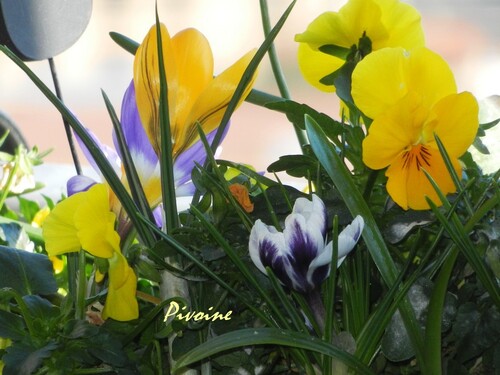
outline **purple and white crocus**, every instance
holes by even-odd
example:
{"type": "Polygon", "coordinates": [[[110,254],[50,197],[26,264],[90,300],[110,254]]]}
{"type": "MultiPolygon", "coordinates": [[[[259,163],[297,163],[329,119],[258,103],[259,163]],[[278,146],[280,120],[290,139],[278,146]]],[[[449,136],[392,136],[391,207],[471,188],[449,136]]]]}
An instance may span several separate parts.
{"type": "MultiPolygon", "coordinates": [[[[333,248],[331,241],[326,244],[327,232],[327,218],[325,206],[321,199],[313,193],[311,201],[305,198],[298,198],[295,203],[291,214],[286,217],[284,231],[280,232],[273,226],[268,226],[260,220],[256,221],[251,231],[249,243],[249,251],[252,260],[259,270],[266,274],[266,267],[270,268],[276,276],[284,285],[301,293],[307,293],[318,290],[320,286],[329,274],[333,248]]],[[[362,216],[358,216],[338,236],[338,267],[359,240],[364,226],[364,222],[362,216]]]]}

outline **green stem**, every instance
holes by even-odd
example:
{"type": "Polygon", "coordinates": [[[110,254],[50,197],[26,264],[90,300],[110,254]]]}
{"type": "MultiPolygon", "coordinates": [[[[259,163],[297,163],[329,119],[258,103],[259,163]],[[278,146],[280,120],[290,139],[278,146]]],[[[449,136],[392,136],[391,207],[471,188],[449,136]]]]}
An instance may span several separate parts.
{"type": "Polygon", "coordinates": [[[86,263],[86,258],[84,250],[80,250],[78,254],[78,267],[77,290],[77,295],[75,309],[75,318],[79,320],[84,319],[85,315],[85,307],[86,285],[87,281],[85,269],[86,263]]]}
{"type": "MultiPolygon", "coordinates": [[[[276,82],[280,93],[283,98],[287,99],[291,98],[286,82],[286,80],[277,55],[274,43],[272,43],[268,51],[268,54],[270,59],[271,65],[276,82]]],[[[271,32],[271,28],[269,12],[267,0],[260,0],[261,15],[264,33],[266,37],[271,32]]],[[[294,128],[300,147],[304,153],[304,148],[308,143],[305,132],[294,124],[294,128]]]]}
{"type": "Polygon", "coordinates": [[[6,200],[15,176],[19,168],[19,154],[17,153],[13,161],[14,166],[13,167],[9,174],[7,181],[3,189],[2,193],[0,197],[0,210],[1,210],[6,200]]]}

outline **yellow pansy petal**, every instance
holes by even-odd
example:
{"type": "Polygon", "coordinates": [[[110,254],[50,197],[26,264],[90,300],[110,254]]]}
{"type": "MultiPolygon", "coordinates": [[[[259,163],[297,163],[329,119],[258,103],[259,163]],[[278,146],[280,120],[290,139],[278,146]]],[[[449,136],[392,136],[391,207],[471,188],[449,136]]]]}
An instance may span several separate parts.
{"type": "Polygon", "coordinates": [[[307,44],[301,43],[298,48],[298,60],[300,71],[308,83],[321,90],[327,92],[334,92],[336,88],[332,85],[325,85],[319,82],[321,79],[339,69],[343,65],[345,61],[339,58],[314,50],[307,44]]]}
{"type": "Polygon", "coordinates": [[[178,78],[178,88],[176,94],[176,105],[170,118],[175,119],[175,123],[171,124],[172,128],[172,137],[175,139],[183,139],[182,133],[185,132],[185,122],[189,112],[195,104],[196,100],[213,79],[213,55],[208,41],[202,33],[195,29],[186,29],[175,35],[172,39],[172,44],[174,56],[176,62],[178,78]]]}
{"type": "Polygon", "coordinates": [[[75,213],[79,207],[86,201],[85,197],[82,193],[78,193],[58,203],[45,220],[42,227],[46,250],[50,257],[70,252],[78,252],[81,248],[81,244],[77,233],[78,231],[75,225],[74,220],[75,213]]]}
{"type": "Polygon", "coordinates": [[[419,96],[410,92],[394,106],[381,115],[375,118],[370,127],[367,136],[363,141],[362,151],[363,161],[367,166],[373,169],[382,169],[389,165],[410,146],[419,142],[422,125],[428,116],[427,110],[420,105],[421,101],[419,96]]]}
{"type": "Polygon", "coordinates": [[[38,211],[34,216],[31,224],[36,227],[41,227],[44,221],[48,216],[50,213],[50,208],[46,206],[38,211]]]}
{"type": "Polygon", "coordinates": [[[452,157],[459,157],[468,149],[474,140],[477,132],[479,123],[478,118],[478,112],[479,110],[477,101],[471,93],[466,92],[458,94],[447,96],[436,104],[433,109],[435,120],[424,129],[426,137],[429,143],[434,143],[434,133],[437,134],[443,143],[448,154],[452,157]]]}
{"type": "Polygon", "coordinates": [[[110,260],[109,275],[109,284],[108,293],[102,316],[104,319],[111,318],[120,321],[126,321],[135,319],[139,317],[138,304],[136,298],[137,277],[126,261],[122,254],[117,252],[110,260]]]}
{"type": "MultiPolygon", "coordinates": [[[[423,169],[427,171],[436,182],[443,193],[447,194],[455,191],[455,187],[449,173],[441,156],[439,150],[418,145],[411,151],[400,156],[387,170],[386,175],[388,177],[387,190],[392,199],[404,209],[424,210],[430,208],[425,199],[427,195],[436,205],[440,206],[441,204],[437,194],[425,175],[423,169]]],[[[460,165],[456,159],[451,161],[457,173],[460,177],[460,165]]]]}
{"type": "MultiPolygon", "coordinates": [[[[186,121],[187,129],[185,138],[177,140],[174,146],[174,157],[180,152],[184,150],[195,142],[198,138],[198,134],[195,123],[199,122],[206,134],[212,131],[219,125],[224,113],[245,70],[248,66],[256,51],[252,50],[245,55],[215,78],[213,80],[202,93],[196,102],[186,121]]],[[[238,107],[250,92],[256,77],[255,73],[246,88],[238,103],[238,107]]]]}
{"type": "Polygon", "coordinates": [[[372,39],[372,49],[375,50],[386,47],[401,47],[408,49],[424,46],[425,42],[424,34],[421,25],[421,15],[416,9],[408,4],[395,0],[375,0],[381,10],[381,20],[387,30],[388,37],[384,40],[372,39]]]}
{"type": "Polygon", "coordinates": [[[112,257],[115,251],[119,250],[120,237],[114,229],[115,225],[116,217],[114,213],[110,212],[109,205],[109,194],[107,186],[103,184],[95,184],[88,190],[79,194],[84,197],[84,202],[75,210],[74,220],[75,226],[78,231],[78,235],[82,248],[93,255],[103,258],[108,258],[112,257]]]}
{"type": "Polygon", "coordinates": [[[405,78],[406,63],[407,56],[405,50],[401,48],[386,48],[371,53],[358,63],[352,74],[352,87],[351,92],[354,102],[362,112],[370,118],[374,118],[393,106],[407,94],[408,90],[405,78]]]}
{"type": "Polygon", "coordinates": [[[457,91],[455,80],[453,74],[446,61],[438,54],[426,48],[417,48],[409,52],[408,65],[405,65],[406,71],[406,82],[408,89],[417,92],[422,96],[423,104],[425,107],[430,108],[437,102],[448,95],[456,93],[457,91]]]}
{"type": "MultiPolygon", "coordinates": [[[[153,26],[148,33],[136,52],[134,63],[134,84],[136,92],[136,100],[139,113],[142,123],[155,151],[159,154],[160,146],[159,121],[159,102],[160,90],[157,37],[156,30],[156,26],[153,26]]],[[[160,27],[162,46],[168,89],[168,99],[170,108],[175,108],[175,102],[174,93],[177,89],[177,75],[175,62],[173,58],[173,51],[170,36],[165,26],[161,23],[160,27]]]]}
{"type": "Polygon", "coordinates": [[[402,48],[385,48],[374,52],[365,57],[356,67],[352,76],[352,96],[357,106],[368,116],[373,118],[391,108],[409,92],[413,92],[421,97],[423,106],[430,109],[435,103],[444,97],[456,92],[456,87],[453,75],[447,63],[437,54],[425,48],[421,47],[408,52],[402,48]]]}
{"type": "Polygon", "coordinates": [[[308,27],[305,32],[296,36],[295,39],[297,42],[306,43],[313,49],[317,49],[321,46],[331,44],[349,48],[353,45],[357,44],[365,31],[371,40],[387,38],[387,33],[385,28],[381,21],[381,13],[380,8],[376,2],[372,0],[351,0],[344,5],[338,12],[326,12],[317,17],[308,27]]]}

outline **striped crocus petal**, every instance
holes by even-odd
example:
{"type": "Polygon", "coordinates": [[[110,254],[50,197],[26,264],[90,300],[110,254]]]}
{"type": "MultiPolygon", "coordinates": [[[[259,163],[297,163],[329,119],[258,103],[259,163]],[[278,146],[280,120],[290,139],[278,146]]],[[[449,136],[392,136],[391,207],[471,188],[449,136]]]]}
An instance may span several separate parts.
{"type": "MultiPolygon", "coordinates": [[[[322,200],[313,194],[312,201],[302,198],[296,200],[292,213],[286,218],[285,222],[284,235],[292,257],[292,266],[290,270],[293,274],[292,279],[296,281],[295,289],[302,292],[314,289],[324,278],[317,283],[311,283],[307,276],[311,265],[314,260],[321,255],[325,248],[326,226],[326,210],[322,200]]],[[[326,276],[328,272],[328,266],[327,263],[321,271],[326,276]]]]}
{"type": "MultiPolygon", "coordinates": [[[[142,125],[139,114],[136,102],[134,83],[132,81],[125,92],[122,103],[121,116],[121,125],[125,140],[134,163],[139,164],[137,167],[139,173],[144,175],[153,174],[159,162],[157,156],[142,125]]],[[[120,149],[116,137],[116,133],[113,131],[113,140],[115,148],[120,156],[120,149]]]]}
{"type": "MultiPolygon", "coordinates": [[[[337,240],[338,244],[337,267],[339,267],[356,244],[360,238],[364,225],[364,221],[361,216],[357,216],[339,235],[337,240]]],[[[320,254],[310,264],[307,275],[307,278],[309,285],[320,285],[328,276],[330,272],[330,265],[332,257],[333,247],[332,241],[330,241],[320,254]]]]}
{"type": "Polygon", "coordinates": [[[259,270],[267,275],[266,267],[269,267],[280,281],[289,288],[293,288],[296,283],[290,278],[291,258],[283,233],[277,231],[275,227],[264,224],[261,220],[257,220],[254,225],[251,231],[249,245],[249,251],[251,259],[259,270]]]}

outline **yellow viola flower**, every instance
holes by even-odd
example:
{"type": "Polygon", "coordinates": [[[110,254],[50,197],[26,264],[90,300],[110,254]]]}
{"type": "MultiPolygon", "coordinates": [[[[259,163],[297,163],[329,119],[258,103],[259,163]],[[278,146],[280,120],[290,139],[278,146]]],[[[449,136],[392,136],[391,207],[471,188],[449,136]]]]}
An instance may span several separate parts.
{"type": "Polygon", "coordinates": [[[103,315],[120,321],[131,320],[138,317],[138,306],[135,297],[137,279],[133,271],[122,254],[120,248],[120,238],[115,229],[116,215],[110,211],[108,187],[104,184],[95,184],[86,191],[80,192],[71,196],[57,204],[43,223],[43,234],[47,253],[51,256],[55,256],[70,252],[76,252],[82,248],[93,256],[108,259],[109,263],[109,285],[108,294],[103,315]]]}
{"type": "Polygon", "coordinates": [[[426,196],[437,205],[441,203],[435,191],[425,175],[424,170],[435,180],[442,192],[446,194],[454,192],[456,189],[435,141],[435,134],[441,139],[458,175],[461,176],[461,168],[458,158],[465,153],[474,140],[478,127],[478,103],[470,92],[457,93],[454,77],[446,62],[438,55],[422,46],[409,52],[401,48],[388,48],[372,53],[360,62],[355,69],[352,76],[352,94],[354,101],[360,110],[373,119],[363,143],[363,162],[372,169],[382,169],[388,167],[386,174],[388,178],[387,189],[393,200],[404,209],[429,209],[426,196]]]}
{"type": "MultiPolygon", "coordinates": [[[[161,24],[160,27],[165,70],[168,88],[168,100],[174,159],[199,139],[196,123],[200,124],[206,134],[217,128],[236,88],[255,51],[250,51],[222,73],[214,78],[213,67],[213,56],[209,43],[202,33],[192,28],[181,31],[171,38],[165,25],[161,24]]],[[[156,153],[160,154],[159,103],[160,89],[156,26],[153,26],[136,52],[134,63],[134,81],[137,104],[141,121],[156,153]]],[[[240,102],[249,94],[253,80],[245,90],[240,102]]]]}
{"type": "Polygon", "coordinates": [[[336,87],[319,82],[324,78],[337,70],[345,63],[345,59],[323,52],[329,46],[336,46],[346,49],[356,46],[364,35],[371,41],[371,51],[387,47],[402,47],[408,49],[424,45],[424,36],[420,21],[421,17],[417,10],[411,6],[396,0],[350,0],[337,12],[325,12],[315,19],[303,33],[296,35],[295,41],[299,42],[298,59],[300,69],[304,77],[310,84],[323,91],[333,92],[336,87]]]}

